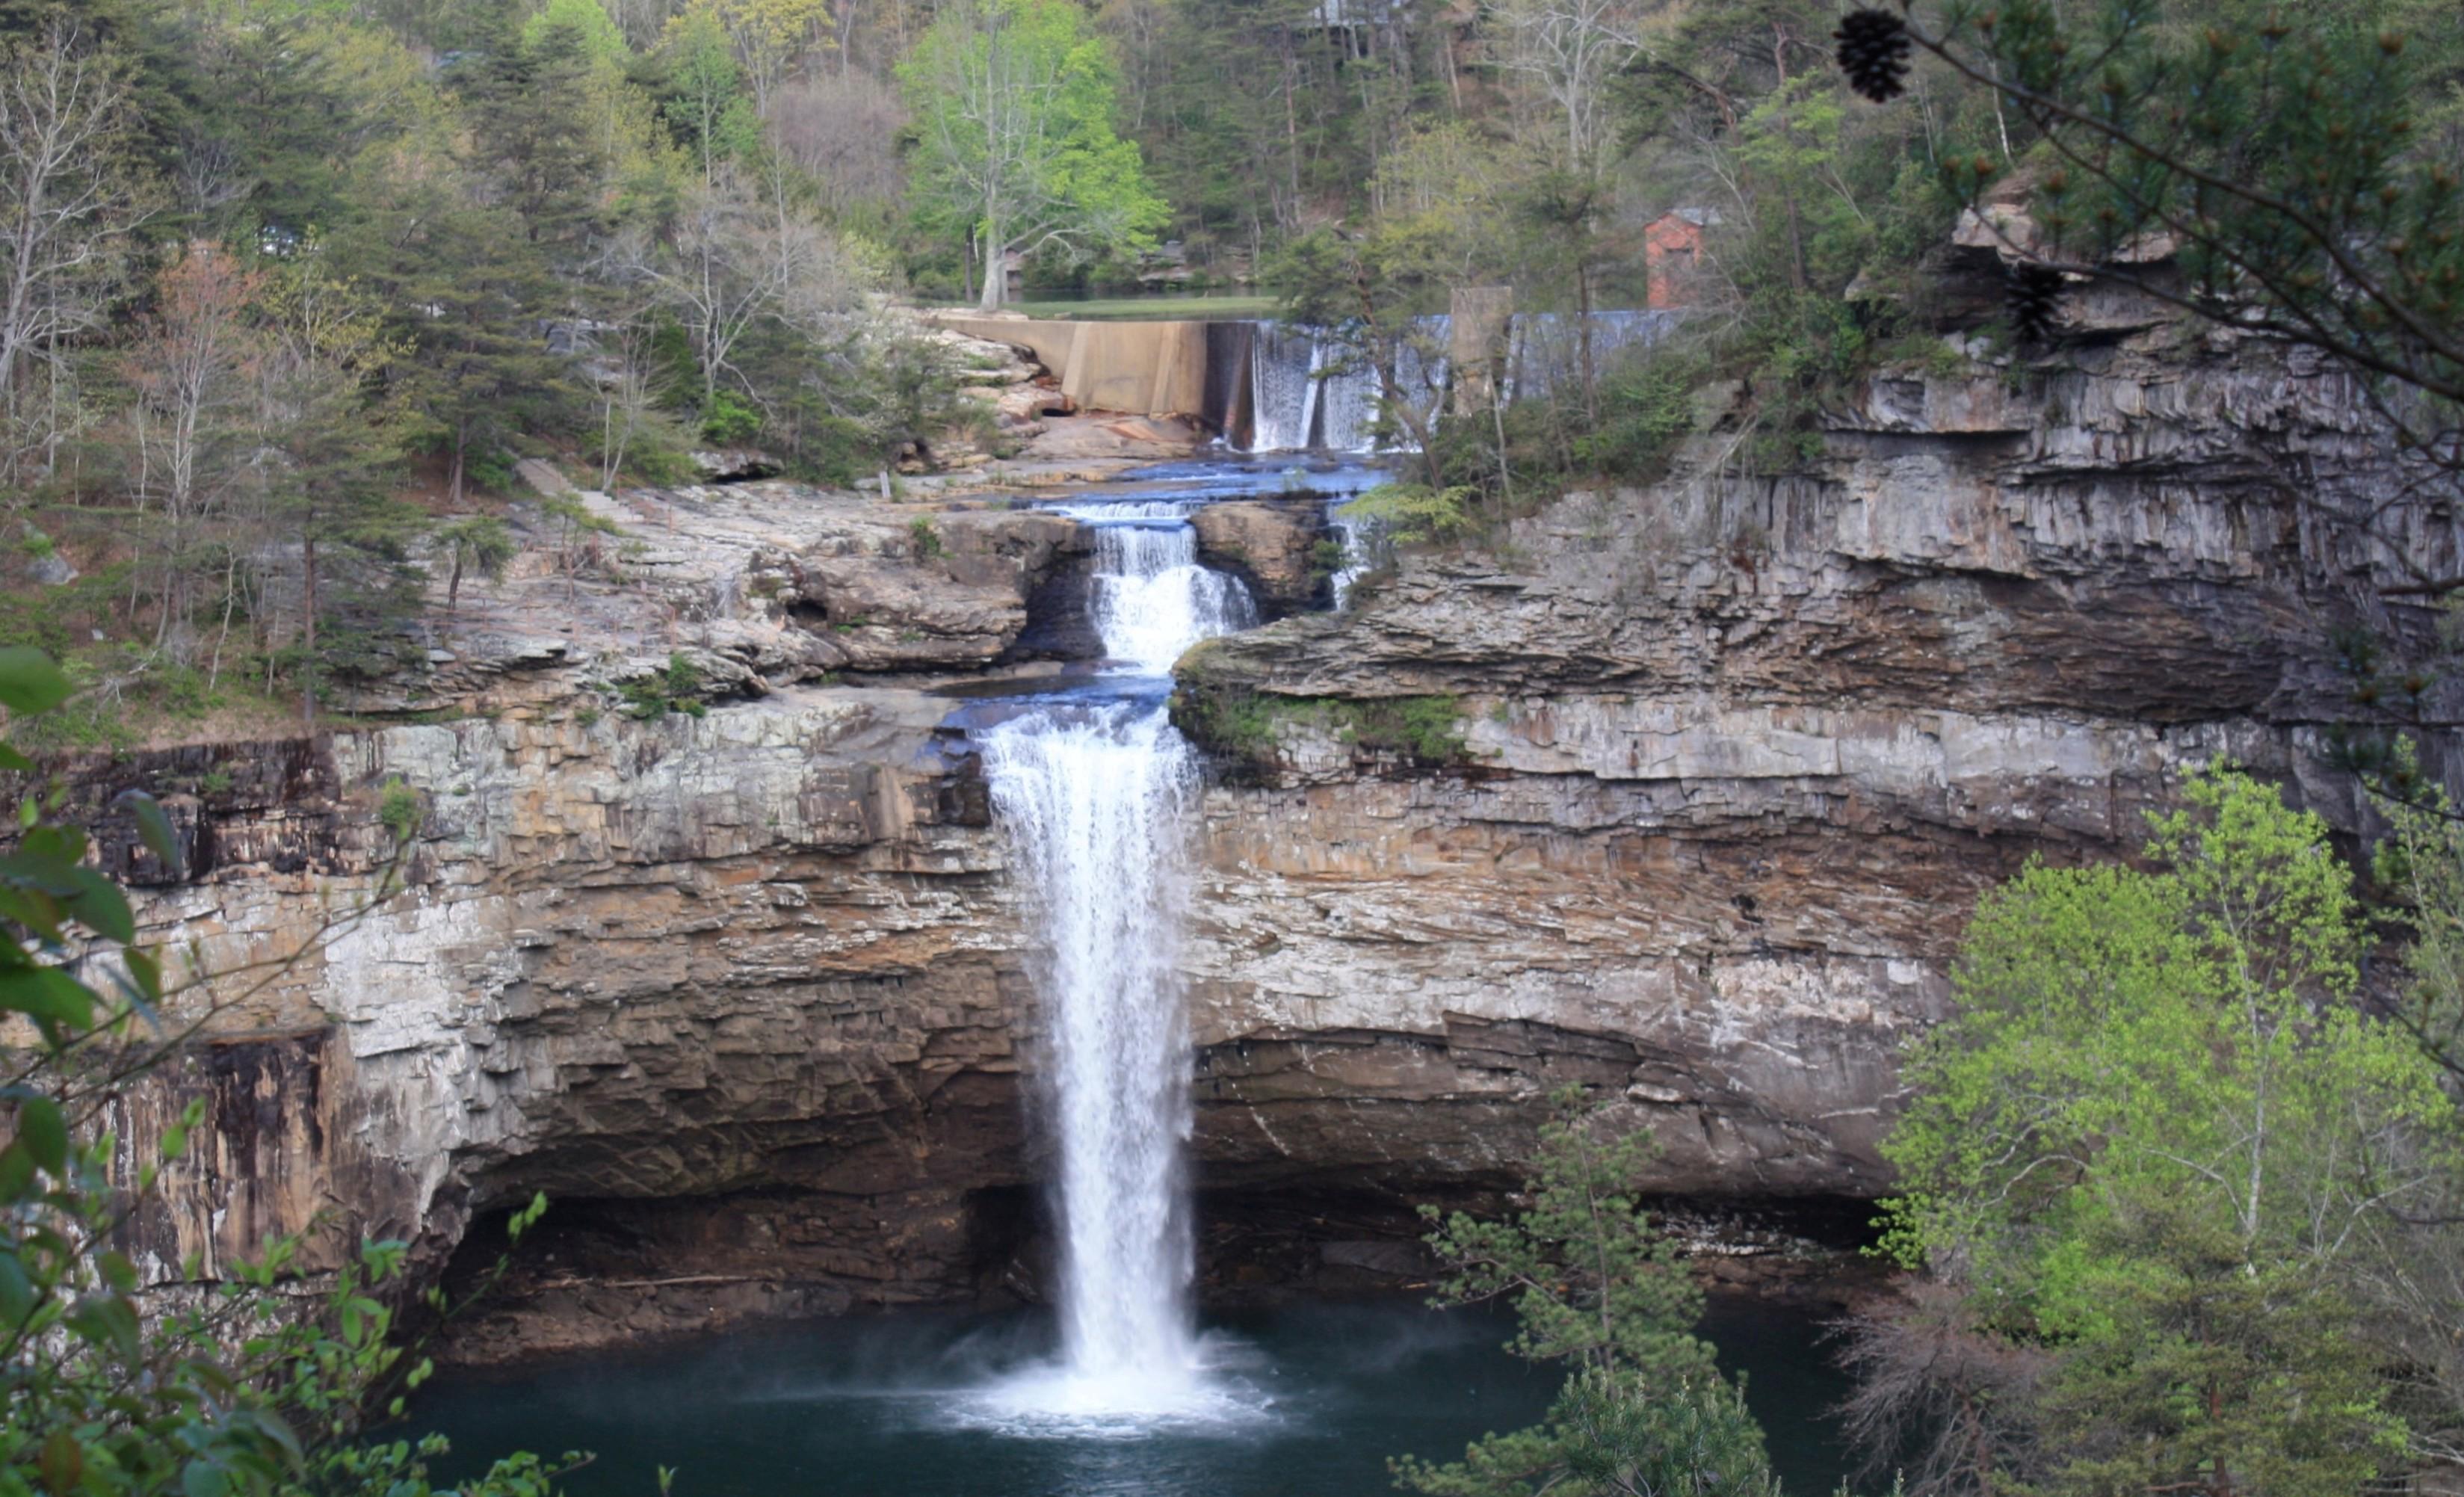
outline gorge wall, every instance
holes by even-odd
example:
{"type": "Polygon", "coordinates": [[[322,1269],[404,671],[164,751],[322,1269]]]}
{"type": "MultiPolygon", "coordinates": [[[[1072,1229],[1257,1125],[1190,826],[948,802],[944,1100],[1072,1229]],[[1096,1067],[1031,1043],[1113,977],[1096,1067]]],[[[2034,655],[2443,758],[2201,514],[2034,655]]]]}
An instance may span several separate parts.
{"type": "MultiPolygon", "coordinates": [[[[1181,668],[1187,717],[1218,751],[1198,836],[1198,923],[1186,949],[1198,1044],[1197,1178],[1217,1220],[1306,1214],[1338,1262],[1416,1200],[1508,1182],[1557,1084],[1605,1086],[1662,1141],[1662,1190],[1742,1204],[1870,1198],[1903,1037],[1945,1010],[1949,955],[1973,899],[2028,859],[2127,855],[2175,776],[2221,753],[2277,777],[2347,830],[2364,812],[2323,759],[2325,727],[2353,712],[2332,640],[2350,627],[2420,637],[2430,620],[2390,614],[2370,583],[2408,562],[2453,573],[2454,518],[2423,506],[2352,523],[2405,475],[2343,377],[2155,325],[2108,329],[2061,374],[1989,364],[1878,378],[1831,424],[1822,455],[1788,478],[1744,477],[1716,419],[1655,487],[1563,497],[1480,548],[1403,556],[1341,615],[1302,613],[1194,651],[1181,668]],[[1458,744],[1433,756],[1363,726],[1399,702],[1443,700],[1458,744]]],[[[1022,1106],[1030,1009],[1021,902],[950,686],[1085,655],[1082,538],[1065,517],[988,504],[923,511],[773,484],[592,498],[639,543],[622,584],[534,559],[500,589],[469,585],[423,676],[370,694],[370,712],[442,711],[453,719],[145,755],[79,771],[94,803],[133,782],[168,796],[194,851],[181,870],[111,842],[154,930],[223,969],[309,947],[237,995],[187,1087],[212,1098],[216,1138],[143,1232],[157,1264],[201,1248],[209,1263],[339,1207],[328,1232],[406,1236],[441,1265],[485,1214],[542,1189],[560,1201],[530,1268],[525,1346],[725,1318],[957,1297],[1033,1283],[1039,1148],[1022,1106]],[[692,663],[707,715],[607,711],[610,683],[651,679],[671,657],[692,663]],[[418,797],[398,893],[322,937],[330,916],[379,892],[391,843],[379,815],[394,784],[418,797]]],[[[2452,723],[2453,691],[2437,686],[2423,714],[2452,723]]]]}

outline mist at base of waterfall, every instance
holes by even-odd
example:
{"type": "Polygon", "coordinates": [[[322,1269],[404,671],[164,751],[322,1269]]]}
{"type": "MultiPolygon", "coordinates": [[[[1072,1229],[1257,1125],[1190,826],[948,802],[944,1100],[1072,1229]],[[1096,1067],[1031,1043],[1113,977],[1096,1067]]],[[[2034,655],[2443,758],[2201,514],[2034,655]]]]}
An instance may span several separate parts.
{"type": "MultiPolygon", "coordinates": [[[[1197,1338],[1214,1405],[1091,1414],[1042,1407],[1032,1394],[1058,1366],[1059,1329],[1048,1312],[898,1311],[732,1332],[623,1354],[567,1357],[504,1374],[447,1373],[415,1401],[407,1428],[447,1433],[455,1448],[437,1473],[441,1483],[481,1472],[490,1459],[514,1449],[594,1451],[597,1460],[559,1484],[572,1497],[645,1497],[657,1492],[656,1466],[675,1467],[674,1497],[1368,1497],[1392,1491],[1388,1457],[1459,1458],[1468,1441],[1537,1420],[1563,1375],[1506,1355],[1511,1317],[1486,1310],[1434,1311],[1402,1298],[1314,1303],[1208,1320],[1197,1338]]],[[[1704,1327],[1731,1369],[1750,1373],[1748,1391],[1789,1492],[1828,1497],[1845,1464],[1828,1410],[1845,1391],[1814,1314],[1770,1301],[1716,1299],[1704,1327]]]]}

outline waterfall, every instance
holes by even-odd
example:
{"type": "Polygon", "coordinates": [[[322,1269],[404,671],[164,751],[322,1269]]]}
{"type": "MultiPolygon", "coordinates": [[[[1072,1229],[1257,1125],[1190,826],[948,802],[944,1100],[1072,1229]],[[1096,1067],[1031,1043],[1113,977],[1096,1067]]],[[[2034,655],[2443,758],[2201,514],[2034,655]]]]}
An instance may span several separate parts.
{"type": "MultiPolygon", "coordinates": [[[[1248,451],[1262,452],[1321,448],[1330,451],[1365,453],[1375,450],[1374,429],[1379,385],[1375,370],[1364,367],[1329,375],[1325,371],[1336,362],[1324,342],[1309,330],[1259,322],[1250,344],[1252,435],[1248,451]]],[[[1577,319],[1554,313],[1518,314],[1509,324],[1506,390],[1508,400],[1545,397],[1574,375],[1580,365],[1577,319]]],[[[1397,394],[1432,421],[1442,408],[1450,373],[1446,361],[1452,318],[1439,314],[1414,319],[1414,337],[1398,341],[1394,369],[1397,394]]],[[[1602,368],[1622,350],[1654,344],[1678,323],[1683,314],[1667,310],[1601,310],[1590,316],[1594,363],[1602,368]]]]}
{"type": "Polygon", "coordinates": [[[1062,1379],[1044,1391],[1059,1411],[1097,1413],[1175,1408],[1197,1383],[1197,1347],[1187,1299],[1193,1251],[1178,1156],[1189,1127],[1186,1039],[1175,957],[1186,900],[1180,844],[1183,809],[1198,783],[1193,758],[1159,703],[1134,701],[1023,715],[986,733],[981,747],[996,804],[1024,870],[1040,892],[1042,954],[1037,970],[1049,1053],[1046,1100],[1058,1143],[1063,1244],[1060,1292],[1064,1364],[1062,1379]]]}
{"type": "MultiPolygon", "coordinates": [[[[1364,454],[1376,449],[1374,432],[1380,384],[1375,367],[1341,367],[1336,354],[1314,331],[1274,323],[1259,323],[1251,341],[1251,452],[1319,450],[1364,454]]],[[[1397,392],[1405,399],[1422,403],[1432,415],[1441,404],[1445,371],[1442,356],[1424,362],[1407,342],[1397,363],[1397,392]]],[[[1450,319],[1440,316],[1416,319],[1419,336],[1442,350],[1450,319]]]]}
{"type": "Polygon", "coordinates": [[[1378,552],[1385,548],[1383,527],[1372,519],[1346,517],[1337,505],[1331,513],[1328,526],[1343,549],[1342,562],[1330,579],[1332,606],[1337,613],[1350,610],[1353,589],[1358,581],[1372,570],[1378,552]]]}
{"type": "Polygon", "coordinates": [[[1158,1419],[1242,1418],[1242,1401],[1210,1377],[1188,1298],[1195,1253],[1180,1156],[1191,1127],[1188,1042],[1177,959],[1188,897],[1183,841],[1199,769],[1152,682],[1196,641],[1256,622],[1253,604],[1240,581],[1199,565],[1189,500],[1061,505],[1096,533],[1093,612],[1121,691],[1114,700],[1045,701],[982,731],[978,739],[997,811],[1039,914],[1032,973],[1044,1017],[1040,1098],[1058,1155],[1060,1365],[1006,1381],[987,1400],[1004,1426],[1026,1433],[1146,1426],[1158,1419]]]}
{"type": "Polygon", "coordinates": [[[1375,451],[1375,426],[1379,390],[1376,370],[1363,366],[1322,379],[1321,402],[1323,435],[1322,444],[1330,452],[1365,453],[1375,451]]]}
{"type": "Polygon", "coordinates": [[[1151,675],[1167,674],[1179,655],[1199,640],[1247,627],[1258,622],[1254,604],[1240,580],[1199,564],[1196,533],[1186,518],[1193,506],[1173,501],[1150,501],[1132,504],[1064,505],[1060,511],[1090,525],[1096,537],[1092,612],[1108,656],[1151,675]]]}
{"type": "Polygon", "coordinates": [[[1252,429],[1251,451],[1299,451],[1309,447],[1314,432],[1319,385],[1315,377],[1324,358],[1318,339],[1311,332],[1270,322],[1258,324],[1251,352],[1252,429]]]}

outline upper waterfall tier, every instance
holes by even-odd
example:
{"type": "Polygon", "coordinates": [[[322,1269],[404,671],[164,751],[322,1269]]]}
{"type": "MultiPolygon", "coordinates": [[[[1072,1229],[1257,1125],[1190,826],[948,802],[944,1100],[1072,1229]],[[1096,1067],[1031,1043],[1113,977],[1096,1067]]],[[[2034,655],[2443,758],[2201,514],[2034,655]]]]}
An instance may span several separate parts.
{"type": "Polygon", "coordinates": [[[1257,625],[1260,615],[1247,590],[1239,580],[1199,563],[1197,535],[1188,518],[1195,506],[1181,500],[1150,500],[1126,503],[1068,505],[1061,510],[1095,530],[1093,613],[1107,656],[1148,675],[1167,675],[1177,658],[1199,641],[1257,625]]]}

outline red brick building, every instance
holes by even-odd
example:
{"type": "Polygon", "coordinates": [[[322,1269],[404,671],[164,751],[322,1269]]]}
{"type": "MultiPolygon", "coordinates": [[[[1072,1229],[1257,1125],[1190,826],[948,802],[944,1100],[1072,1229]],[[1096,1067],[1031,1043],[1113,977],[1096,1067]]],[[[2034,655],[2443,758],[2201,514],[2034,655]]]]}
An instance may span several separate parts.
{"type": "Polygon", "coordinates": [[[1648,281],[1648,305],[1657,310],[1693,305],[1696,299],[1705,230],[1722,222],[1717,209],[1699,208],[1679,208],[1647,224],[1643,231],[1648,281]]]}

